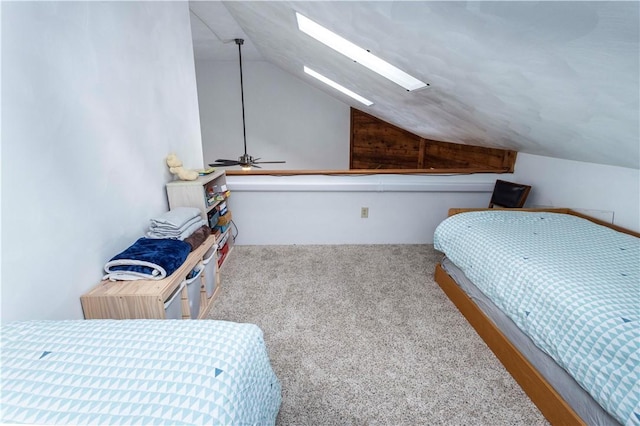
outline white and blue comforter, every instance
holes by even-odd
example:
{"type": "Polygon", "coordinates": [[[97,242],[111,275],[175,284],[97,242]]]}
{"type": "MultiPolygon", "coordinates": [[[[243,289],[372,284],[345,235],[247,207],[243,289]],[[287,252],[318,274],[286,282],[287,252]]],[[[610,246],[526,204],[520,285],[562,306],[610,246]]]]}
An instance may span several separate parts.
{"type": "Polygon", "coordinates": [[[640,425],[640,239],[592,223],[574,216],[550,213],[493,211],[459,213],[443,221],[435,231],[434,246],[458,266],[476,286],[513,320],[535,343],[572,375],[579,384],[591,394],[596,401],[623,424],[640,425]]]}
{"type": "Polygon", "coordinates": [[[86,321],[35,321],[8,323],[1,327],[1,378],[0,423],[55,424],[133,424],[139,425],[183,424],[274,424],[281,400],[280,384],[270,365],[261,330],[256,325],[204,320],[90,320],[86,321]]]}

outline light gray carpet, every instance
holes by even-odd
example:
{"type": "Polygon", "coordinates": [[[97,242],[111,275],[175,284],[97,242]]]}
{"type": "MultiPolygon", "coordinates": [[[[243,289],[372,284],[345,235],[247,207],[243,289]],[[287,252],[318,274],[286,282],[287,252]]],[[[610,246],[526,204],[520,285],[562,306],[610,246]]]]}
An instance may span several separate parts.
{"type": "Polygon", "coordinates": [[[213,307],[209,318],[254,323],[262,328],[274,369],[282,384],[283,401],[278,418],[278,425],[343,425],[354,424],[405,425],[542,425],[547,423],[539,412],[433,280],[434,267],[440,256],[431,245],[341,245],[337,246],[236,246],[222,271],[222,292],[213,307]]]}

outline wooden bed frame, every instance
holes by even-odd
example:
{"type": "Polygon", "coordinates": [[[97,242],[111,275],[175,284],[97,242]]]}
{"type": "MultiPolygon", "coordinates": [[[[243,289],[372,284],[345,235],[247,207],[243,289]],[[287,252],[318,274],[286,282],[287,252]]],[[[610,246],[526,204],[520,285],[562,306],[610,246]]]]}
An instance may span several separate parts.
{"type": "MultiPolygon", "coordinates": [[[[445,293],[489,347],[541,412],[552,425],[585,425],[585,423],[536,369],[468,296],[438,263],[435,272],[435,280],[445,293]]],[[[556,209],[516,209],[520,211],[532,211],[549,212],[569,214],[580,217],[621,232],[640,237],[640,233],[607,223],[566,208],[556,209]]],[[[449,216],[464,212],[491,210],[486,208],[474,209],[461,209],[455,208],[449,210],[449,216]]],[[[490,209],[494,210],[514,210],[512,209],[490,209]]]]}

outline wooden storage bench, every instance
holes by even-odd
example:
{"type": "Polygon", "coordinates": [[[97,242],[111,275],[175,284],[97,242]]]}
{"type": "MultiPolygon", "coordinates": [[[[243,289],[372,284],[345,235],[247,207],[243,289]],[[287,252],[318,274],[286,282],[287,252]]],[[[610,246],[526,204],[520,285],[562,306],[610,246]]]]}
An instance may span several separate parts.
{"type": "MultiPolygon", "coordinates": [[[[202,261],[205,254],[215,243],[215,238],[212,234],[195,250],[191,252],[183,264],[170,276],[160,280],[112,281],[104,280],[87,293],[80,297],[85,319],[165,319],[165,303],[180,286],[192,269],[202,261]]],[[[215,274],[216,285],[212,295],[208,298],[204,283],[205,276],[200,276],[200,309],[197,315],[199,319],[206,317],[220,289],[219,276],[216,267],[215,274]]],[[[187,319],[191,317],[187,290],[185,286],[181,291],[182,318],[187,319]]]]}

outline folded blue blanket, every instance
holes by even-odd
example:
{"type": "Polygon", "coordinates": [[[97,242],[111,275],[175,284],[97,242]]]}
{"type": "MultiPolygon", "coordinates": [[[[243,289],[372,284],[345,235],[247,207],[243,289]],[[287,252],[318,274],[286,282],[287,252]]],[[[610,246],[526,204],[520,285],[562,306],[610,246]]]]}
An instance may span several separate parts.
{"type": "Polygon", "coordinates": [[[183,264],[191,250],[190,245],[184,241],[172,239],[162,239],[140,238],[131,246],[111,259],[104,268],[107,273],[104,279],[121,280],[153,279],[160,280],[170,275],[183,264]]]}

